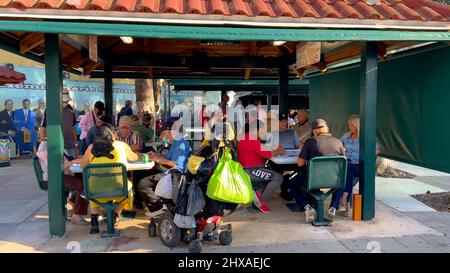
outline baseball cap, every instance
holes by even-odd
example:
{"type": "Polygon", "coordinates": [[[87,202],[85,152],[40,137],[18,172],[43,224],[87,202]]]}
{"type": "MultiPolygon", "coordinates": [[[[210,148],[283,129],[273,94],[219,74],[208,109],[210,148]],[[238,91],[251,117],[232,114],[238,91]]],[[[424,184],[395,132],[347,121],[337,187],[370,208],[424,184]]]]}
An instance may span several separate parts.
{"type": "Polygon", "coordinates": [[[280,122],[282,120],[287,120],[288,118],[287,114],[283,113],[281,113],[279,114],[279,118],[280,122]]]}
{"type": "Polygon", "coordinates": [[[321,128],[328,127],[328,126],[325,120],[321,119],[315,119],[312,123],[312,129],[316,129],[321,128]]]}

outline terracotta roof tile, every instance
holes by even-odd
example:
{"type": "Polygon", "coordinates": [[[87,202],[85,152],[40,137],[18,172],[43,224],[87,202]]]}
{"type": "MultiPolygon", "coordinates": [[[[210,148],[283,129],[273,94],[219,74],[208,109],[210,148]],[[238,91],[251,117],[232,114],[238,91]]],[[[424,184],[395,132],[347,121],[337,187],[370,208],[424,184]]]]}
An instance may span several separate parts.
{"type": "Polygon", "coordinates": [[[115,4],[112,6],[112,10],[119,11],[134,11],[136,4],[137,0],[116,0],[115,4]]]}
{"type": "Polygon", "coordinates": [[[229,7],[228,6],[227,2],[226,2],[222,0],[210,0],[209,2],[208,0],[210,7],[209,12],[212,14],[217,14],[230,15],[229,7]]]}
{"type": "Polygon", "coordinates": [[[155,13],[159,12],[160,8],[160,0],[141,0],[141,2],[139,6],[138,11],[145,12],[151,12],[155,13]]]}
{"type": "Polygon", "coordinates": [[[13,7],[22,10],[45,9],[58,9],[113,11],[159,13],[195,14],[206,15],[247,16],[251,17],[258,16],[304,18],[302,17],[323,18],[356,19],[397,20],[442,21],[450,21],[450,5],[438,3],[431,0],[381,0],[376,4],[371,4],[366,0],[0,0],[0,9],[13,7]]]}

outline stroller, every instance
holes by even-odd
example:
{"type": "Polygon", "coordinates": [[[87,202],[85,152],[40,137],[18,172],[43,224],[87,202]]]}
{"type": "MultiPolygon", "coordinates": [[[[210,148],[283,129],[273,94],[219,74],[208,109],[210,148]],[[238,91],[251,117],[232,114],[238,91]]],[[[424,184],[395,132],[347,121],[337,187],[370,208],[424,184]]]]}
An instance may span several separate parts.
{"type": "Polygon", "coordinates": [[[151,219],[148,229],[148,233],[150,237],[156,237],[158,231],[161,242],[168,247],[177,247],[181,240],[189,243],[188,248],[190,253],[197,253],[201,252],[202,246],[202,241],[212,241],[219,240],[221,245],[229,245],[232,241],[232,224],[222,225],[222,217],[231,213],[237,209],[238,204],[222,202],[210,199],[206,195],[207,184],[217,165],[222,152],[223,146],[219,145],[220,141],[212,140],[209,144],[200,149],[195,156],[190,158],[201,157],[205,159],[192,170],[191,166],[186,174],[176,170],[171,171],[172,181],[173,185],[178,185],[173,187],[173,191],[175,196],[171,199],[162,199],[168,210],[168,212],[151,219]],[[192,217],[187,216],[179,216],[186,213],[189,194],[192,189],[197,190],[197,206],[201,205],[201,210],[192,217]],[[185,217],[191,222],[186,225],[181,225],[181,228],[175,223],[181,219],[184,224],[186,224],[185,217]]]}

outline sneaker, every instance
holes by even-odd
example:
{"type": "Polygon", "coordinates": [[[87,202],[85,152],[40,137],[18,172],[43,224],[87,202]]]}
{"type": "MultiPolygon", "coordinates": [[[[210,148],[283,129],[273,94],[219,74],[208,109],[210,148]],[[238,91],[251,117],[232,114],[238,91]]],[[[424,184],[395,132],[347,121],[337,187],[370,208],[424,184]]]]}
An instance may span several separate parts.
{"type": "Polygon", "coordinates": [[[256,198],[253,203],[256,207],[264,213],[270,212],[270,210],[266,204],[265,204],[260,195],[259,192],[255,192],[256,198]]]}
{"type": "Polygon", "coordinates": [[[346,212],[347,210],[345,206],[341,205],[340,205],[338,209],[339,212],[346,212]]]}
{"type": "Polygon", "coordinates": [[[333,220],[335,218],[336,214],[336,208],[332,207],[330,207],[328,211],[328,218],[329,216],[330,220],[333,220]]]}
{"type": "Polygon", "coordinates": [[[316,216],[316,212],[314,208],[313,208],[308,204],[309,205],[305,206],[305,220],[307,223],[311,223],[311,222],[315,221],[316,216]]]}
{"type": "Polygon", "coordinates": [[[162,208],[158,210],[151,212],[149,212],[148,215],[146,211],[146,216],[151,217],[149,218],[153,218],[164,213],[167,209],[166,205],[164,204],[162,208]]]}

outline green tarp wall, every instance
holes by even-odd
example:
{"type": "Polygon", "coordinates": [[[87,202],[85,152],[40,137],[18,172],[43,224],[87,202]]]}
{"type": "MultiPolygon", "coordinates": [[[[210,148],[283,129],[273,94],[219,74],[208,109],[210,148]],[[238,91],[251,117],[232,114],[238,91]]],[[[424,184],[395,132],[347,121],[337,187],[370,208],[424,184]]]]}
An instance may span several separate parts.
{"type": "MultiPolygon", "coordinates": [[[[400,58],[379,63],[378,72],[377,138],[377,142],[381,145],[382,154],[388,157],[433,169],[450,172],[450,48],[449,47],[400,58]]],[[[347,70],[318,76],[310,78],[310,106],[312,118],[322,117],[328,122],[334,136],[341,136],[347,129],[347,118],[352,114],[359,114],[359,94],[360,68],[355,68],[347,70]]]]}

